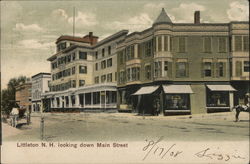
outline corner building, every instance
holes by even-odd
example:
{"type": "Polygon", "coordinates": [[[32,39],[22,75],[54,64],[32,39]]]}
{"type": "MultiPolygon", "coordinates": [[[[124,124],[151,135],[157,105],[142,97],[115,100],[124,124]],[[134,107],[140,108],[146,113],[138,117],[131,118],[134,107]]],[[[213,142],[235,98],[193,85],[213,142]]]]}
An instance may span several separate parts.
{"type": "Polygon", "coordinates": [[[94,36],[92,32],[83,37],[65,36],[59,37],[56,42],[57,52],[48,59],[51,63],[51,72],[52,80],[49,86],[50,92],[43,94],[43,101],[50,110],[48,111],[71,111],[94,110],[102,110],[117,109],[116,96],[117,98],[117,62],[116,64],[117,58],[116,50],[117,42],[124,38],[129,31],[123,30],[112,35],[98,42],[98,37],[94,36]]]}
{"type": "Polygon", "coordinates": [[[151,27],[141,32],[135,32],[128,35],[117,44],[118,58],[117,62],[118,82],[118,107],[119,111],[130,111],[143,114],[152,114],[161,113],[165,115],[178,114],[190,114],[225,111],[230,111],[239,95],[243,96],[247,91],[249,79],[249,22],[211,23],[200,23],[200,12],[196,11],[194,15],[194,23],[173,23],[163,8],[160,14],[151,27]]]}

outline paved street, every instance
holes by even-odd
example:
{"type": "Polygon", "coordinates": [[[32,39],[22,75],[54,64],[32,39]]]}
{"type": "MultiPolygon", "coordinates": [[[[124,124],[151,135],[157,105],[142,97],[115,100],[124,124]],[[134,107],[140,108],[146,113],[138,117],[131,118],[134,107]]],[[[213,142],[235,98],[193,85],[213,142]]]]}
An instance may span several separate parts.
{"type": "MultiPolygon", "coordinates": [[[[140,141],[151,138],[162,136],[168,140],[199,141],[207,141],[211,140],[224,141],[240,141],[249,139],[249,113],[242,112],[240,115],[241,122],[234,122],[234,112],[230,112],[226,113],[221,113],[207,114],[188,116],[146,116],[144,117],[129,113],[51,113],[45,113],[45,141],[60,141],[64,140],[79,141],[98,141],[102,140],[109,141],[109,140],[116,141],[140,141]]],[[[13,131],[13,128],[8,125],[4,124],[3,129],[3,141],[22,141],[26,140],[31,141],[38,141],[40,138],[40,115],[33,115],[31,125],[23,125],[13,131]]]]}

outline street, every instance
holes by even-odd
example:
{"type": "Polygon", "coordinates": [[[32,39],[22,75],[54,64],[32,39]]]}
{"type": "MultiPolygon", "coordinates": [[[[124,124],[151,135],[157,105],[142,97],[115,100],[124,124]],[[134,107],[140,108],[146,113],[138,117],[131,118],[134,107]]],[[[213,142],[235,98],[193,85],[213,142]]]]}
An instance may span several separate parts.
{"type": "MultiPolygon", "coordinates": [[[[44,141],[63,141],[67,140],[74,141],[142,141],[148,138],[154,138],[162,136],[167,140],[190,141],[243,141],[249,139],[249,113],[241,112],[239,122],[235,122],[235,112],[227,112],[223,113],[204,114],[189,116],[138,116],[132,113],[44,113],[44,141]]],[[[40,122],[41,118],[39,113],[32,116],[30,125],[21,125],[18,129],[14,129],[3,122],[3,141],[40,141],[40,122]]]]}

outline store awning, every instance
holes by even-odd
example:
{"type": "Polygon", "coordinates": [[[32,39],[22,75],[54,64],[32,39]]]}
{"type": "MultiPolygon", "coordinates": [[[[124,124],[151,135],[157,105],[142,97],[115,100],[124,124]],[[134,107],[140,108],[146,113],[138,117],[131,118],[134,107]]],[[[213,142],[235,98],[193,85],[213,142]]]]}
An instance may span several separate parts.
{"type": "Polygon", "coordinates": [[[192,89],[191,89],[190,85],[163,85],[163,89],[165,93],[170,94],[184,94],[189,93],[187,94],[193,93],[192,89]]]}
{"type": "Polygon", "coordinates": [[[137,95],[150,94],[157,90],[159,87],[160,86],[149,86],[145,87],[142,87],[137,91],[133,94],[131,95],[137,95]]]}
{"type": "Polygon", "coordinates": [[[207,85],[208,88],[212,91],[237,91],[230,85],[207,85]]]}

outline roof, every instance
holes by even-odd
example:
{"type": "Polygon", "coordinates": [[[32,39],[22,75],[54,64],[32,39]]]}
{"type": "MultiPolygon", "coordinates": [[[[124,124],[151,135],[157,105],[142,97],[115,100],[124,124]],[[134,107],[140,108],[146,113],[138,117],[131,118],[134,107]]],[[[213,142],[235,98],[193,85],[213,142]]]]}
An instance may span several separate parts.
{"type": "Polygon", "coordinates": [[[171,19],[170,18],[165,11],[165,10],[163,7],[162,10],[160,14],[154,22],[153,24],[164,23],[172,23],[171,19]]]}
{"type": "MultiPolygon", "coordinates": [[[[90,43],[90,41],[87,37],[86,39],[86,36],[82,38],[83,37],[79,37],[64,35],[63,35],[59,37],[56,42],[57,43],[63,40],[68,40],[73,41],[86,43],[90,43]]],[[[97,36],[93,36],[95,38],[99,38],[97,36]]]]}
{"type": "Polygon", "coordinates": [[[33,75],[32,78],[33,78],[40,75],[51,75],[51,73],[40,72],[40,73],[33,75]]]}

